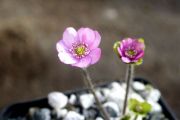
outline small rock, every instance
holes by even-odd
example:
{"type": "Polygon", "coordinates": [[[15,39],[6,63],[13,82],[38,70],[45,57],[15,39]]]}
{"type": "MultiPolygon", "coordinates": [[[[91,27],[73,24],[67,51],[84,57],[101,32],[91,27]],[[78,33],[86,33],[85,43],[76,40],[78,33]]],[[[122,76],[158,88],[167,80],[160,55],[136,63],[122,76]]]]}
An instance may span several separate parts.
{"type": "Polygon", "coordinates": [[[167,119],[166,118],[164,115],[165,114],[159,113],[152,113],[154,114],[150,114],[150,120],[169,120],[167,119]]]}
{"type": "Polygon", "coordinates": [[[62,93],[60,92],[51,92],[53,93],[49,93],[48,96],[48,101],[49,105],[55,109],[59,109],[63,108],[67,105],[68,101],[68,97],[62,93]]]}
{"type": "Polygon", "coordinates": [[[118,82],[114,82],[111,84],[112,90],[114,90],[120,92],[125,92],[125,90],[118,82]]]}
{"type": "Polygon", "coordinates": [[[151,103],[152,108],[151,112],[155,113],[158,112],[162,112],[162,108],[159,104],[159,103],[149,100],[147,101],[150,105],[151,103]]]}
{"type": "Polygon", "coordinates": [[[159,98],[160,100],[161,95],[160,91],[156,89],[153,89],[153,91],[152,89],[147,97],[147,100],[151,100],[155,102],[158,102],[159,98]]]}
{"type": "Polygon", "coordinates": [[[138,94],[134,92],[135,93],[130,94],[130,98],[132,98],[136,99],[141,102],[144,102],[144,99],[138,94]]]}
{"type": "Polygon", "coordinates": [[[33,116],[33,120],[51,120],[50,111],[50,110],[46,108],[43,108],[41,109],[37,111],[36,110],[33,116]]]}
{"type": "Polygon", "coordinates": [[[38,108],[34,107],[33,107],[29,109],[29,113],[30,117],[34,116],[34,113],[39,110],[38,108]]]}
{"type": "Polygon", "coordinates": [[[135,81],[134,83],[133,81],[133,85],[132,85],[134,89],[134,90],[139,91],[144,91],[146,87],[145,86],[143,83],[135,81]]]}
{"type": "Polygon", "coordinates": [[[97,91],[96,89],[96,94],[98,98],[100,101],[100,102],[104,102],[106,98],[105,99],[105,95],[104,97],[103,95],[99,89],[97,91]]]}
{"type": "Polygon", "coordinates": [[[65,117],[64,120],[85,120],[85,117],[78,113],[73,111],[69,111],[65,117]]]}
{"type": "Polygon", "coordinates": [[[101,117],[97,117],[96,120],[105,120],[101,117]]]}
{"type": "Polygon", "coordinates": [[[123,100],[124,102],[125,92],[118,91],[114,90],[111,90],[109,95],[107,99],[109,101],[116,102],[120,108],[121,106],[122,108],[123,100]]]}
{"type": "Polygon", "coordinates": [[[67,115],[68,111],[67,109],[56,109],[56,112],[57,118],[63,118],[67,115]]]}
{"type": "Polygon", "coordinates": [[[103,105],[104,107],[107,111],[107,114],[108,112],[110,116],[113,117],[117,117],[119,115],[120,111],[118,105],[114,102],[107,102],[103,105]]]}
{"type": "Polygon", "coordinates": [[[110,89],[106,88],[102,88],[102,92],[104,97],[107,98],[108,98],[108,97],[110,94],[110,89]]]}
{"type": "Polygon", "coordinates": [[[71,94],[69,99],[69,103],[73,105],[76,103],[77,99],[77,98],[75,94],[71,94]]]}
{"type": "Polygon", "coordinates": [[[91,108],[87,109],[84,109],[83,112],[83,116],[84,114],[85,118],[94,119],[95,119],[95,118],[98,114],[99,110],[98,112],[97,109],[91,108]]]}
{"type": "Polygon", "coordinates": [[[94,101],[94,96],[93,95],[89,93],[90,94],[84,94],[80,96],[80,103],[84,109],[87,109],[93,105],[95,100],[94,101]]]}

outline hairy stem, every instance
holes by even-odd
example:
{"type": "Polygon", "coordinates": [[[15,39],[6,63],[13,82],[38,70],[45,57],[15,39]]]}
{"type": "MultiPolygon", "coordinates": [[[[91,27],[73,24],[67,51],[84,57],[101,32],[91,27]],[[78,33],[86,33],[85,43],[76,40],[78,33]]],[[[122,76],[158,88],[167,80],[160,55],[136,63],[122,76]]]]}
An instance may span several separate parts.
{"type": "Polygon", "coordinates": [[[134,118],[134,120],[137,120],[138,116],[137,113],[134,118]]]}
{"type": "Polygon", "coordinates": [[[125,98],[123,106],[123,110],[122,114],[125,115],[126,114],[126,110],[128,98],[129,91],[131,80],[132,82],[134,71],[134,65],[133,64],[129,64],[127,69],[126,78],[126,85],[127,85],[126,89],[125,98]]]}
{"type": "Polygon", "coordinates": [[[106,111],[103,107],[95,92],[95,90],[94,86],[92,82],[92,80],[86,68],[83,68],[83,74],[85,78],[84,83],[85,81],[86,86],[87,85],[94,97],[97,105],[99,109],[105,120],[110,120],[109,116],[106,111]]]}

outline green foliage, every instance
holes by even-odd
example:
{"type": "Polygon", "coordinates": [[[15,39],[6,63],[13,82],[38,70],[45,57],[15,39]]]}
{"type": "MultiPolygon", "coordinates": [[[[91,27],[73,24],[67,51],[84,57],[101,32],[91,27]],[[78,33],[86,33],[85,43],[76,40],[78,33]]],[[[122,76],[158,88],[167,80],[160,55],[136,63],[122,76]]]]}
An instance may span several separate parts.
{"type": "Polygon", "coordinates": [[[152,107],[151,106],[148,102],[144,101],[146,102],[139,102],[139,101],[135,99],[131,99],[130,98],[129,103],[128,105],[130,110],[135,113],[139,115],[145,115],[150,112],[152,107]]]}
{"type": "Polygon", "coordinates": [[[130,118],[130,115],[126,115],[122,117],[121,120],[130,120],[131,116],[130,118]]]}
{"type": "Polygon", "coordinates": [[[121,42],[120,41],[116,41],[113,46],[113,49],[116,54],[120,57],[118,50],[118,46],[119,47],[121,42]]]}

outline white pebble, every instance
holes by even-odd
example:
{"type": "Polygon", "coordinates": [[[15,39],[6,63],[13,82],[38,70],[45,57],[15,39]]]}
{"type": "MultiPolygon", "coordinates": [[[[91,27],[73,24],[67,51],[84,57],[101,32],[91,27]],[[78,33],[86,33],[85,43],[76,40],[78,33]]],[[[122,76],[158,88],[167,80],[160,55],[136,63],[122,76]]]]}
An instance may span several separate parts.
{"type": "Polygon", "coordinates": [[[65,117],[64,120],[85,120],[85,117],[78,113],[74,111],[69,111],[65,117]]]}
{"type": "Polygon", "coordinates": [[[77,99],[77,98],[75,94],[71,94],[69,99],[69,103],[73,105],[74,105],[77,99]]]}
{"type": "Polygon", "coordinates": [[[63,108],[67,105],[68,101],[68,97],[62,93],[60,92],[51,92],[53,93],[49,93],[48,96],[48,101],[49,105],[55,109],[59,109],[63,108]]]}
{"type": "Polygon", "coordinates": [[[112,108],[118,116],[120,112],[118,105],[114,102],[106,102],[106,104],[105,102],[103,106],[106,107],[104,108],[108,107],[112,108]]]}
{"type": "Polygon", "coordinates": [[[84,94],[80,96],[80,102],[83,108],[86,109],[87,109],[93,105],[95,100],[94,101],[94,96],[93,95],[89,93],[90,94],[84,94]]]}
{"type": "Polygon", "coordinates": [[[144,102],[144,99],[138,94],[134,92],[135,93],[130,94],[130,98],[136,99],[141,102],[144,102]]]}
{"type": "Polygon", "coordinates": [[[96,120],[105,120],[101,117],[97,117],[96,120]]]}
{"type": "Polygon", "coordinates": [[[68,112],[68,110],[66,109],[56,109],[57,118],[61,118],[62,116],[62,118],[66,116],[68,112]]]}
{"type": "Polygon", "coordinates": [[[143,83],[135,81],[134,83],[133,81],[133,88],[137,91],[144,91],[145,89],[145,85],[143,83]]]}
{"type": "Polygon", "coordinates": [[[126,90],[118,83],[118,82],[114,82],[111,84],[112,90],[115,90],[121,92],[126,90]]]}
{"type": "Polygon", "coordinates": [[[147,97],[147,100],[151,100],[155,102],[156,102],[160,99],[161,95],[160,91],[156,89],[153,89],[153,91],[152,89],[147,97]]]}
{"type": "Polygon", "coordinates": [[[104,97],[99,89],[97,91],[96,89],[96,94],[98,98],[100,101],[101,102],[105,101],[106,97],[105,99],[105,95],[104,97]]]}
{"type": "Polygon", "coordinates": [[[105,98],[107,98],[108,97],[110,93],[110,89],[106,88],[102,88],[102,92],[105,98]]]}
{"type": "Polygon", "coordinates": [[[151,112],[162,112],[162,108],[159,104],[159,103],[149,100],[148,99],[148,103],[151,104],[152,108],[151,112]]]}

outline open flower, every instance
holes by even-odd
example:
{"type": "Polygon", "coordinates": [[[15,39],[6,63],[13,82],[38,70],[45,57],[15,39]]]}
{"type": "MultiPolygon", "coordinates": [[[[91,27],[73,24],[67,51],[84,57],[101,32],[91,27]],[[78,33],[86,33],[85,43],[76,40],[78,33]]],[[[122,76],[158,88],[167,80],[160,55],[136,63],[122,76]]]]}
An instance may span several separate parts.
{"type": "Polygon", "coordinates": [[[101,37],[99,33],[89,28],[80,28],[77,32],[74,28],[70,27],[69,27],[64,31],[62,39],[56,44],[56,49],[57,47],[58,54],[60,61],[66,64],[70,64],[70,65],[82,68],[85,68],[89,66],[90,65],[97,63],[100,58],[101,54],[101,49],[97,47],[100,45],[101,37]]]}
{"type": "Polygon", "coordinates": [[[144,40],[142,39],[137,39],[128,38],[124,39],[120,42],[115,43],[114,46],[115,51],[118,52],[119,55],[123,62],[127,63],[131,63],[140,64],[142,63],[142,59],[144,55],[144,48],[145,50],[144,40]]]}

